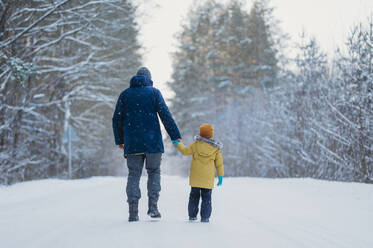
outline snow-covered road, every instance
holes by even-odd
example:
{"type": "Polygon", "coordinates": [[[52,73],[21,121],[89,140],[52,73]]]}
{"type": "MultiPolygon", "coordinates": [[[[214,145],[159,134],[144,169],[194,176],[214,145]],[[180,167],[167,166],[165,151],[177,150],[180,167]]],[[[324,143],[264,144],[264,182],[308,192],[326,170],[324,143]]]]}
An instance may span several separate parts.
{"type": "Polygon", "coordinates": [[[342,183],[303,179],[282,179],[226,178],[222,187],[213,189],[213,212],[210,223],[206,224],[198,222],[190,223],[187,219],[187,204],[189,189],[187,178],[163,176],[162,181],[162,189],[159,207],[163,217],[160,221],[152,221],[146,215],[146,178],[142,178],[142,189],[143,197],[140,203],[140,223],[127,223],[127,207],[124,194],[126,179],[109,177],[70,181],[58,180],[46,180],[22,183],[8,187],[0,187],[0,248],[60,248],[93,248],[97,247],[116,248],[157,247],[161,248],[230,247],[272,247],[297,248],[308,247],[369,248],[373,247],[373,186],[353,183],[342,183]]]}

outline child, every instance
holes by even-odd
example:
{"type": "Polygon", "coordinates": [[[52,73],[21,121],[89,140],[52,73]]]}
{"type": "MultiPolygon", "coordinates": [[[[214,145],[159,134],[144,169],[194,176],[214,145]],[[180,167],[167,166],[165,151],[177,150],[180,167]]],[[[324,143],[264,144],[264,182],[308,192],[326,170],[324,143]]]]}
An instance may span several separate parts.
{"type": "Polygon", "coordinates": [[[176,144],[178,150],[185,156],[193,156],[190,169],[190,175],[189,182],[191,189],[188,206],[189,220],[197,220],[198,209],[200,197],[202,198],[201,211],[201,222],[208,222],[212,211],[211,202],[211,195],[214,184],[215,168],[216,168],[219,181],[217,186],[221,186],[224,174],[223,161],[221,150],[223,146],[222,144],[212,139],[214,135],[214,128],[209,124],[204,124],[200,126],[200,135],[195,136],[195,142],[187,147],[181,142],[177,140],[171,141],[176,144]]]}

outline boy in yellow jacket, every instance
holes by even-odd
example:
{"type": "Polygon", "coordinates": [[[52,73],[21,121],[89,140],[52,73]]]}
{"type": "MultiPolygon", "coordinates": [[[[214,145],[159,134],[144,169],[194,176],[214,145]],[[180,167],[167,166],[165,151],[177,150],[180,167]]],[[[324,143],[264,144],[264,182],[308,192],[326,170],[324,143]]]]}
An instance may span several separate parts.
{"type": "Polygon", "coordinates": [[[177,149],[185,156],[193,156],[190,169],[190,175],[189,182],[191,189],[188,206],[189,220],[197,220],[199,201],[202,197],[201,212],[201,222],[208,222],[212,211],[211,202],[211,198],[212,188],[214,187],[215,167],[219,178],[218,187],[222,184],[224,173],[223,160],[221,152],[223,145],[219,142],[212,139],[214,135],[214,128],[209,124],[204,124],[200,126],[200,135],[195,136],[195,142],[187,147],[181,142],[177,140],[173,140],[173,144],[177,145],[177,149]]]}

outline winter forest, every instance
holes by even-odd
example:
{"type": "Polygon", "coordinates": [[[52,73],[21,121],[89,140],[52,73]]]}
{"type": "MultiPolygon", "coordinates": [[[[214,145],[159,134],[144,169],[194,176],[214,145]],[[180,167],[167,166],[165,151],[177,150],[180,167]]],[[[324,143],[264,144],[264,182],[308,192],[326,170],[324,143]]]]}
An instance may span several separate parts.
{"type": "MultiPolygon", "coordinates": [[[[373,183],[373,13],[361,23],[353,23],[345,30],[349,35],[332,55],[323,51],[312,34],[305,31],[300,42],[294,47],[292,41],[281,27],[270,2],[266,0],[246,1],[232,0],[224,4],[214,0],[204,0],[188,10],[177,38],[177,50],[172,54],[173,64],[172,80],[167,84],[174,94],[167,103],[181,131],[184,142],[190,144],[201,123],[210,122],[215,128],[216,138],[224,144],[223,152],[226,177],[309,177],[319,179],[373,183]]],[[[130,78],[142,64],[142,45],[139,39],[139,2],[120,0],[0,0],[0,184],[7,185],[30,180],[48,178],[82,178],[94,176],[117,175],[122,173],[124,161],[114,144],[111,122],[115,103],[121,91],[128,87],[130,78]],[[72,129],[74,134],[72,153],[70,144],[72,129]],[[73,165],[69,176],[69,164],[73,165]]],[[[178,158],[181,165],[187,176],[188,160],[178,158]]],[[[165,157],[175,156],[175,150],[168,148],[165,157]]],[[[165,144],[170,142],[169,137],[164,134],[165,144]]]]}

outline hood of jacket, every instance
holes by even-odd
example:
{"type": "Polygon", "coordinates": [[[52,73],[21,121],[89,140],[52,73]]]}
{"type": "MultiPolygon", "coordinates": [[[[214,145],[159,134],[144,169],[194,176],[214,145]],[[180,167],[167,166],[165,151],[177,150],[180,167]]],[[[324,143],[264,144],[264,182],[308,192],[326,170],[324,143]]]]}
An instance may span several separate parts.
{"type": "Polygon", "coordinates": [[[133,76],[130,81],[130,86],[131,88],[135,88],[147,86],[153,86],[153,82],[148,77],[139,75],[135,75],[137,76],[133,76]]]}
{"type": "Polygon", "coordinates": [[[218,150],[223,148],[223,144],[220,142],[213,139],[210,139],[202,137],[198,135],[194,137],[195,141],[199,141],[201,142],[196,142],[196,146],[198,154],[205,157],[210,156],[218,150]]]}

